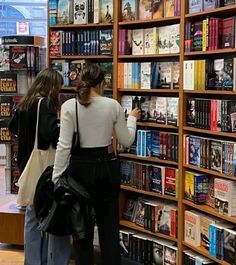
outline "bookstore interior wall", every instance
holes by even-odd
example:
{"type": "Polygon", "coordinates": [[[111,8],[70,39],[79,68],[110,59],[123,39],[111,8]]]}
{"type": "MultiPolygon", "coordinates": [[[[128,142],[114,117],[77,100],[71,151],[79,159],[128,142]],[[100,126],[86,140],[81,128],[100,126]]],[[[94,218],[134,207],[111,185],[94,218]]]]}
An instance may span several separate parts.
{"type": "Polygon", "coordinates": [[[234,0],[114,0],[49,0],[48,62],[51,66],[62,74],[64,79],[64,87],[60,94],[61,100],[64,101],[71,97],[81,69],[89,61],[99,63],[106,73],[105,95],[119,100],[126,116],[136,106],[142,109],[142,118],[137,124],[137,136],[134,144],[128,149],[121,146],[114,140],[117,152],[120,158],[122,182],[120,200],[121,234],[122,256],[139,264],[236,264],[236,234],[235,230],[236,218],[236,133],[236,70],[236,33],[235,20],[236,4],[234,0]]]}

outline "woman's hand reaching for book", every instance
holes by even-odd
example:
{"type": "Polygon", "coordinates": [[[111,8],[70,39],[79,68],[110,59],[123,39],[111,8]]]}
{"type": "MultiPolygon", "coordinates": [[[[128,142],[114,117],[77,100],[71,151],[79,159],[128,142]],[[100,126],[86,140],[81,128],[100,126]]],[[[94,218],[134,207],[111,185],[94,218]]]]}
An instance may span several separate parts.
{"type": "Polygon", "coordinates": [[[134,108],[130,113],[129,115],[132,116],[134,116],[138,121],[141,117],[141,110],[137,108],[134,108]]]}

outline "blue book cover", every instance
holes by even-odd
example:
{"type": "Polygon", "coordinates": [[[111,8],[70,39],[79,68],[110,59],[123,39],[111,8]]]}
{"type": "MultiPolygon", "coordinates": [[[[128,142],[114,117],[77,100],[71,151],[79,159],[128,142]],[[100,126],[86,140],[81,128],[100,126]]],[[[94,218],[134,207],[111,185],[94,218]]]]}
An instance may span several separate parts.
{"type": "Polygon", "coordinates": [[[211,10],[215,8],[216,8],[216,0],[203,0],[203,7],[204,11],[207,10],[211,10]]]}
{"type": "Polygon", "coordinates": [[[201,12],[203,11],[203,1],[201,0],[189,0],[189,14],[201,12]]]}
{"type": "Polygon", "coordinates": [[[161,167],[153,166],[152,168],[151,185],[151,190],[161,194],[163,194],[163,187],[164,183],[163,182],[162,169],[161,167]]]}
{"type": "Polygon", "coordinates": [[[160,140],[159,133],[161,132],[154,130],[152,130],[151,133],[151,156],[154,157],[160,157],[160,140]]]}
{"type": "Polygon", "coordinates": [[[157,62],[153,62],[151,66],[151,89],[158,89],[160,86],[160,78],[159,67],[159,63],[157,62]]]}
{"type": "Polygon", "coordinates": [[[196,137],[191,135],[189,137],[189,164],[200,167],[200,137],[196,137]]]}

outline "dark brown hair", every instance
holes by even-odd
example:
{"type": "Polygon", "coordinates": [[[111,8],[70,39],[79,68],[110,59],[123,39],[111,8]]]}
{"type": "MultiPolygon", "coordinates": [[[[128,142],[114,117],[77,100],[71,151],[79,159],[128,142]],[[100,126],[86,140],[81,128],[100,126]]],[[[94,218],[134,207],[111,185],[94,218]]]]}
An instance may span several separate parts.
{"type": "Polygon", "coordinates": [[[59,101],[58,97],[60,89],[63,84],[63,77],[55,70],[51,68],[46,68],[43,70],[37,75],[35,80],[30,88],[27,92],[22,101],[19,103],[18,108],[21,111],[27,111],[29,108],[33,103],[37,97],[43,97],[47,98],[48,102],[52,102],[55,106],[57,109],[59,106],[59,101]]]}
{"type": "Polygon", "coordinates": [[[78,98],[81,105],[88,106],[91,102],[90,94],[91,92],[91,88],[96,86],[100,84],[104,81],[104,73],[98,64],[86,64],[82,70],[80,74],[80,78],[77,87],[78,98]]]}

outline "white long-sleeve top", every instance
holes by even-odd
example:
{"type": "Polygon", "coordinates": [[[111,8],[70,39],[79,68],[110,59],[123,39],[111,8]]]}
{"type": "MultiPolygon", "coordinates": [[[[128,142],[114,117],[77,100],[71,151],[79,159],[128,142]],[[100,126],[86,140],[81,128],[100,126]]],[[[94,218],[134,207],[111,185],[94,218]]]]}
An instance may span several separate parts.
{"type": "MultiPolygon", "coordinates": [[[[92,102],[87,108],[78,102],[78,117],[79,125],[80,145],[82,148],[103,147],[110,145],[111,143],[113,131],[115,131],[119,143],[127,147],[131,145],[135,139],[136,129],[136,118],[133,116],[129,116],[126,122],[123,110],[121,106],[116,100],[100,96],[92,97],[92,102]]],[[[53,182],[56,183],[61,174],[64,172],[68,165],[72,143],[73,134],[76,130],[75,98],[67,100],[62,106],[61,111],[61,119],[59,140],[58,140],[52,178],[53,182]]]]}

